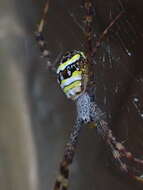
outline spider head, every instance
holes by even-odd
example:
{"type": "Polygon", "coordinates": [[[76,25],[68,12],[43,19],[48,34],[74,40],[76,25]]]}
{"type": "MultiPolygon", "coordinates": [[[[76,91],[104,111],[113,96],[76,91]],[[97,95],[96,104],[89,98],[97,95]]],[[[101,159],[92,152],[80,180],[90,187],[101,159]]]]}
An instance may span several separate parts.
{"type": "Polygon", "coordinates": [[[67,52],[62,58],[58,67],[57,71],[58,77],[58,81],[62,89],[68,98],[74,100],[77,98],[85,91],[88,79],[88,77],[87,70],[88,72],[87,65],[87,60],[83,52],[75,50],[73,51],[67,52]]]}

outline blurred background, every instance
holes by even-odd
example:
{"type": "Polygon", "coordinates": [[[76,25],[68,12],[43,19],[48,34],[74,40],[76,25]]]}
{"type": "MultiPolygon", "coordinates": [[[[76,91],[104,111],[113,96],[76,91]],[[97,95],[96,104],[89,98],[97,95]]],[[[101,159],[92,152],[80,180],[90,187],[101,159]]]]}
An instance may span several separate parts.
{"type": "MultiPolygon", "coordinates": [[[[73,102],[67,99],[61,91],[56,81],[56,77],[54,73],[49,72],[44,60],[40,56],[40,52],[35,40],[34,33],[41,17],[44,4],[45,1],[27,0],[23,1],[17,0],[1,0],[0,5],[0,90],[0,186],[1,190],[48,190],[52,188],[55,179],[57,175],[57,170],[64,151],[64,146],[68,138],[68,135],[73,125],[76,114],[75,106],[73,102]]],[[[119,0],[96,0],[94,3],[95,10],[94,15],[94,36],[96,41],[101,33],[122,9],[127,12],[114,27],[110,31],[108,36],[97,52],[94,63],[95,71],[96,91],[97,101],[101,108],[107,112],[108,120],[113,131],[118,140],[122,142],[138,157],[142,158],[143,142],[143,99],[142,101],[143,87],[142,44],[143,40],[142,27],[143,2],[139,0],[124,0],[123,3],[119,0]]],[[[80,141],[75,159],[71,169],[70,189],[96,189],[100,190],[117,189],[132,189],[137,190],[142,188],[142,185],[125,176],[119,172],[112,158],[110,151],[98,136],[94,130],[88,128],[84,128],[80,138],[80,141]]],[[[75,49],[84,49],[83,45],[84,41],[82,20],[84,13],[81,0],[71,1],[59,1],[51,0],[49,4],[49,9],[46,26],[44,31],[50,54],[50,61],[56,65],[60,57],[65,51],[75,49]]],[[[93,94],[96,92],[93,87],[93,94]]]]}

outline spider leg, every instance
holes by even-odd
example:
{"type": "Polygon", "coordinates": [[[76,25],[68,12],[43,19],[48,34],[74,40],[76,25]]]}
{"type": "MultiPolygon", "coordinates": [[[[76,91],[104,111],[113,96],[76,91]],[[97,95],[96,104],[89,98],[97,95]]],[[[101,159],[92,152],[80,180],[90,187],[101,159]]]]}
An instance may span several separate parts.
{"type": "Polygon", "coordinates": [[[92,30],[94,12],[92,2],[91,0],[83,0],[83,4],[85,12],[84,22],[84,26],[85,30],[84,28],[85,41],[84,45],[86,56],[87,54],[88,63],[91,64],[91,58],[90,60],[92,49],[92,44],[93,32],[93,28],[92,30]]]}
{"type": "Polygon", "coordinates": [[[44,6],[43,15],[41,19],[39,24],[35,33],[35,37],[41,52],[41,57],[46,59],[46,63],[49,69],[53,70],[54,72],[56,69],[54,67],[51,63],[50,59],[49,58],[49,53],[48,49],[47,44],[45,41],[43,33],[45,23],[46,23],[47,16],[49,7],[49,1],[47,0],[44,6]]]}
{"type": "Polygon", "coordinates": [[[116,24],[117,29],[114,33],[114,36],[118,39],[119,39],[120,44],[123,49],[127,54],[127,55],[131,56],[134,51],[135,45],[137,41],[140,36],[140,35],[137,30],[135,26],[133,26],[130,20],[126,17],[124,17],[120,22],[118,22],[117,26],[116,24]]]}
{"type": "Polygon", "coordinates": [[[128,176],[132,177],[133,178],[143,182],[142,175],[141,171],[137,171],[139,170],[137,168],[139,167],[143,169],[143,160],[137,158],[123,146],[123,144],[117,141],[115,137],[113,136],[112,132],[108,127],[107,122],[103,120],[100,121],[96,123],[99,123],[96,126],[98,131],[107,144],[108,144],[112,151],[113,156],[118,163],[119,163],[120,167],[121,170],[128,174],[128,176]],[[134,166],[133,168],[133,164],[137,164],[134,166]]]}
{"type": "MultiPolygon", "coordinates": [[[[111,31],[111,37],[113,37],[119,41],[121,48],[125,51],[128,56],[130,56],[135,53],[136,48],[139,41],[142,36],[140,30],[140,28],[136,21],[135,16],[133,15],[128,14],[128,8],[126,12],[126,8],[120,0],[119,1],[120,7],[118,7],[113,11],[115,12],[119,12],[121,9],[125,11],[125,14],[123,16],[111,31]]],[[[112,14],[111,17],[112,19],[112,14]]]]}
{"type": "Polygon", "coordinates": [[[118,142],[114,136],[113,135],[111,130],[108,126],[108,124],[106,121],[106,116],[95,102],[90,102],[90,115],[92,120],[90,120],[96,124],[97,131],[99,134],[110,148],[112,152],[114,158],[117,162],[119,165],[121,170],[126,173],[128,174],[128,176],[135,178],[141,181],[142,180],[143,182],[141,175],[142,177],[141,171],[141,169],[143,173],[143,160],[136,158],[132,153],[128,151],[122,143],[118,142]],[[140,171],[138,170],[139,168],[140,170],[140,171]]]}
{"type": "Polygon", "coordinates": [[[103,40],[107,35],[109,31],[112,27],[121,17],[124,13],[126,11],[121,11],[111,22],[107,27],[102,33],[96,43],[95,49],[94,47],[92,51],[92,56],[94,56],[94,55],[99,47],[100,47],[101,43],[103,40]]]}
{"type": "Polygon", "coordinates": [[[65,150],[62,162],[60,164],[59,173],[60,173],[56,180],[55,185],[54,183],[54,188],[52,189],[57,190],[67,190],[69,183],[69,167],[72,163],[75,153],[75,151],[78,141],[82,126],[82,122],[81,120],[77,120],[77,121],[74,126],[70,134],[69,140],[65,147],[65,150]]]}

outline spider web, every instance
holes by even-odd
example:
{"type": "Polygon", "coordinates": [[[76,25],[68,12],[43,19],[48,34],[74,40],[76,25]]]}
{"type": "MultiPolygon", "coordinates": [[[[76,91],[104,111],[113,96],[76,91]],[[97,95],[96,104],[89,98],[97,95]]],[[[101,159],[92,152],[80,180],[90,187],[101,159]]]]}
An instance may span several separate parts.
{"type": "MultiPolygon", "coordinates": [[[[120,0],[119,2],[111,6],[109,2],[108,2],[106,19],[103,19],[104,23],[98,18],[98,14],[95,10],[95,29],[95,41],[95,45],[100,35],[100,28],[102,25],[104,29],[113,19],[117,15],[124,9],[126,13],[122,17],[112,28],[108,35],[108,39],[103,42],[100,49],[97,53],[95,57],[95,68],[94,70],[95,76],[93,80],[96,84],[96,91],[94,86],[91,90],[92,95],[97,96],[99,104],[103,105],[103,110],[107,109],[106,110],[111,127],[114,133],[118,140],[125,144],[129,149],[135,155],[141,158],[142,152],[142,145],[141,141],[142,135],[142,129],[141,125],[142,119],[142,106],[141,95],[142,97],[141,83],[142,73],[139,64],[138,67],[135,64],[140,52],[140,40],[142,40],[141,29],[138,24],[136,15],[132,14],[128,8],[128,1],[125,8],[120,0]],[[100,20],[100,24],[99,25],[98,20],[100,20]]],[[[83,29],[74,17],[77,25],[83,30],[83,29]]]]}
{"type": "Polygon", "coordinates": [[[125,6],[123,6],[120,1],[118,5],[117,3],[112,7],[108,8],[107,15],[113,18],[119,13],[120,9],[124,8],[126,12],[118,22],[112,27],[107,39],[102,43],[102,47],[100,49],[97,53],[95,60],[96,60],[95,69],[95,78],[97,85],[97,90],[96,94],[98,98],[98,102],[101,102],[108,115],[109,122],[114,134],[121,143],[122,141],[127,148],[132,152],[139,157],[142,158],[143,142],[142,144],[143,128],[142,129],[143,121],[143,102],[142,98],[143,92],[143,77],[142,73],[143,69],[142,64],[140,64],[142,55],[140,51],[142,39],[142,30],[137,16],[134,12],[129,9],[129,4],[130,3],[126,2],[125,6]]]}

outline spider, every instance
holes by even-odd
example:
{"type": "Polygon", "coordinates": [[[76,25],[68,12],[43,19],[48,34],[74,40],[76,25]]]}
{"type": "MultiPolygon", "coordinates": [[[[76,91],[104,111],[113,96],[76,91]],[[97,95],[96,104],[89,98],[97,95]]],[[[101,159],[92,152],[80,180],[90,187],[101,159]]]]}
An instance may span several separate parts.
{"type": "MultiPolygon", "coordinates": [[[[92,127],[96,129],[99,134],[110,148],[114,158],[117,162],[121,171],[125,173],[129,176],[140,181],[143,181],[142,177],[142,173],[134,168],[132,164],[135,164],[142,167],[143,163],[143,160],[134,157],[132,153],[127,150],[124,145],[116,140],[112,133],[107,121],[106,114],[101,110],[96,101],[96,98],[93,102],[90,92],[90,87],[93,86],[92,75],[92,70],[93,58],[96,53],[97,49],[100,47],[101,43],[108,34],[109,30],[115,25],[125,12],[123,9],[111,22],[103,32],[100,36],[96,43],[95,47],[93,47],[92,38],[93,40],[93,5],[91,0],[84,0],[83,3],[86,15],[84,20],[85,28],[84,32],[85,38],[84,51],[78,50],[69,51],[63,56],[59,62],[59,66],[56,70],[54,66],[53,67],[50,61],[47,62],[48,68],[53,71],[57,73],[57,79],[60,86],[63,91],[67,97],[75,102],[77,110],[77,115],[75,123],[70,134],[69,139],[65,147],[64,155],[59,168],[59,174],[54,185],[54,190],[65,190],[68,188],[69,180],[69,166],[73,161],[78,141],[79,136],[84,124],[88,125],[92,125],[92,127]],[[130,161],[131,165],[126,162],[130,161]]],[[[35,35],[43,57],[49,60],[49,54],[46,42],[44,40],[43,34],[43,30],[47,16],[49,6],[49,2],[47,1],[44,7],[43,16],[37,29],[35,35]]]]}

